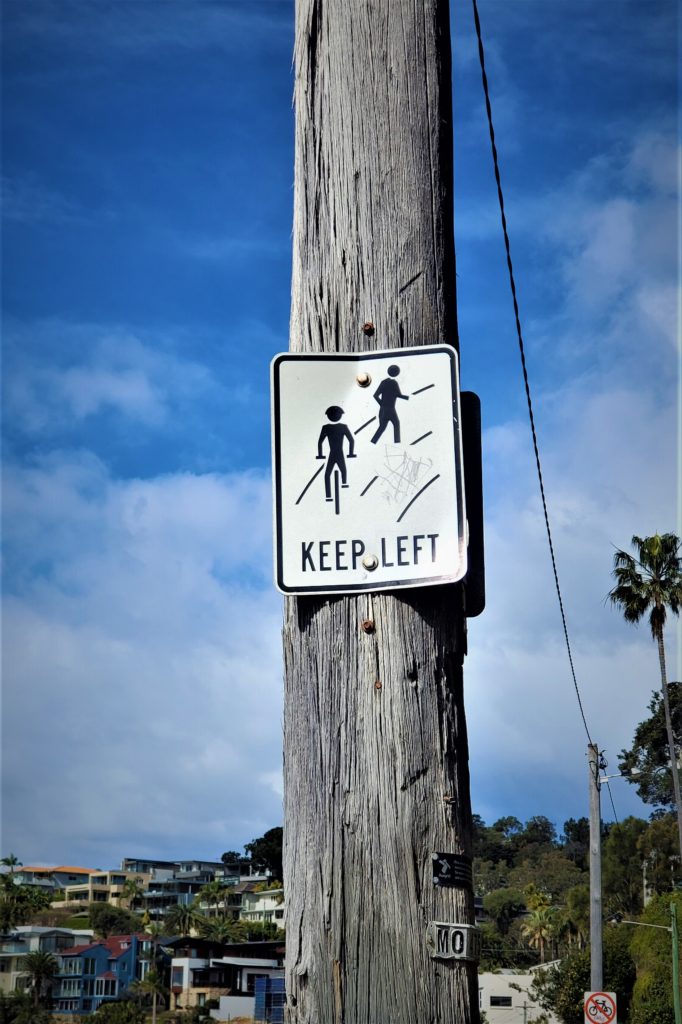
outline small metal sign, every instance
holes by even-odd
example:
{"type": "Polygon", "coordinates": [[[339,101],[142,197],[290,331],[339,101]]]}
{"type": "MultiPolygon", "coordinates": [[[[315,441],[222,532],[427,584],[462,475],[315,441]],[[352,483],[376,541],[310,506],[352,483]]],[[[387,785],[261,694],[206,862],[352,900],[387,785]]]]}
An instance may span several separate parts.
{"type": "Polygon", "coordinates": [[[471,859],[462,855],[438,852],[432,855],[433,877],[433,884],[442,887],[456,887],[468,889],[473,889],[472,868],[471,859]]]}
{"type": "Polygon", "coordinates": [[[467,554],[457,352],[446,344],[367,353],[279,354],[272,362],[272,399],[276,585],[287,594],[346,593],[454,582],[466,574],[467,554]]]}
{"type": "Polygon", "coordinates": [[[584,1018],[585,1024],[617,1024],[617,997],[615,992],[589,991],[584,993],[585,1000],[584,1005],[584,1018]]]}
{"type": "Polygon", "coordinates": [[[456,959],[475,961],[480,960],[481,944],[481,934],[479,929],[471,925],[445,923],[441,922],[429,922],[426,941],[431,958],[456,959]]]}

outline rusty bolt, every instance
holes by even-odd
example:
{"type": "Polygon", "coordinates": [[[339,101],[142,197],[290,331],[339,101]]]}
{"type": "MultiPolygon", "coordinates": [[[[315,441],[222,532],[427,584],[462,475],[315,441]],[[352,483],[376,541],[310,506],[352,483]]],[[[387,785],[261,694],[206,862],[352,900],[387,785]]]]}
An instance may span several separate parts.
{"type": "Polygon", "coordinates": [[[375,685],[375,689],[380,690],[382,687],[382,682],[379,680],[377,680],[374,685],[375,685]]]}
{"type": "Polygon", "coordinates": [[[456,802],[456,798],[451,795],[447,794],[443,796],[443,801],[448,804],[451,804],[456,802]]]}
{"type": "Polygon", "coordinates": [[[375,332],[375,325],[370,321],[366,321],[362,326],[362,330],[364,334],[368,336],[372,336],[375,332]]]}
{"type": "Polygon", "coordinates": [[[362,621],[361,626],[362,630],[367,634],[372,634],[375,630],[375,625],[374,620],[370,619],[366,619],[362,621]]]}

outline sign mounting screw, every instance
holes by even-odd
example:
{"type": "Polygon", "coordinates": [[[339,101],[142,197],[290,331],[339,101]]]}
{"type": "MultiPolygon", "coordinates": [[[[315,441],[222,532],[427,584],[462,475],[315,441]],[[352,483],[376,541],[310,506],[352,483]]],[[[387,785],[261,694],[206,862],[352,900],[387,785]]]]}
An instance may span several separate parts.
{"type": "Polygon", "coordinates": [[[377,556],[372,554],[368,554],[363,557],[362,561],[363,567],[369,571],[373,571],[378,567],[379,561],[377,556]]]}
{"type": "Polygon", "coordinates": [[[359,386],[364,388],[369,386],[371,382],[371,377],[369,373],[365,372],[360,372],[356,377],[356,381],[359,386]]]}

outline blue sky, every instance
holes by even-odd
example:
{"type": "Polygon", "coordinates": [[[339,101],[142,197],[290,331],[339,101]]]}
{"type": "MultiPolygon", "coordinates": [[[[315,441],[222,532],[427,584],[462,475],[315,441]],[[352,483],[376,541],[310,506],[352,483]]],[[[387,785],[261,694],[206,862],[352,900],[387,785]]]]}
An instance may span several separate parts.
{"type": "MultiPolygon", "coordinates": [[[[110,866],[126,855],[217,857],[281,821],[281,604],[271,583],[268,362],[288,345],[293,189],[293,5],[286,0],[128,0],[5,0],[3,37],[3,542],[3,848],[28,861],[110,866]]],[[[657,679],[657,660],[646,629],[626,627],[604,603],[614,545],[626,546],[632,534],[679,529],[676,425],[679,333],[677,199],[679,185],[678,68],[679,10],[674,0],[610,1],[480,0],[494,115],[549,503],[574,655],[590,728],[612,763],[644,715],[657,679]]],[[[456,224],[462,387],[478,392],[483,402],[488,608],[471,626],[466,682],[474,809],[490,822],[504,814],[545,814],[557,822],[586,813],[585,744],[563,644],[537,492],[469,4],[453,0],[456,224]]],[[[614,783],[617,814],[646,813],[625,782],[614,783]]],[[[678,629],[669,629],[670,677],[680,679],[678,629]]]]}

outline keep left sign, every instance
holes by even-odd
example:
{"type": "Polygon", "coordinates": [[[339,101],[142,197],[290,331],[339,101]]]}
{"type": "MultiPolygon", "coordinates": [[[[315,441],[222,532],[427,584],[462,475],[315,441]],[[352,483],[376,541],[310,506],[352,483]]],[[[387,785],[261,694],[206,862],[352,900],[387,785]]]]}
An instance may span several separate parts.
{"type": "Polygon", "coordinates": [[[462,463],[457,352],[448,345],[432,345],[361,354],[279,354],[272,362],[272,435],[274,478],[275,574],[277,587],[285,594],[349,593],[454,582],[466,574],[466,526],[462,463]]]}

